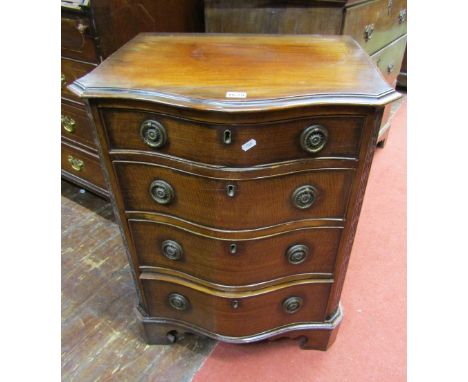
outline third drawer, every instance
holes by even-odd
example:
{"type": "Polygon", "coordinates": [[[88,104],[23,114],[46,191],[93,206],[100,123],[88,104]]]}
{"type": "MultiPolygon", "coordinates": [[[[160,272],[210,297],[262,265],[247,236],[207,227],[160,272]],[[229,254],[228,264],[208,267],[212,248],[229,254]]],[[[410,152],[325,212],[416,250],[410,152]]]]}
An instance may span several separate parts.
{"type": "Polygon", "coordinates": [[[163,222],[130,219],[129,223],[132,237],[140,265],[142,270],[155,270],[159,268],[172,269],[212,283],[229,286],[258,284],[281,278],[287,278],[299,274],[313,273],[320,277],[331,277],[342,229],[338,227],[306,227],[276,234],[249,238],[242,240],[214,237],[180,228],[163,222]]]}

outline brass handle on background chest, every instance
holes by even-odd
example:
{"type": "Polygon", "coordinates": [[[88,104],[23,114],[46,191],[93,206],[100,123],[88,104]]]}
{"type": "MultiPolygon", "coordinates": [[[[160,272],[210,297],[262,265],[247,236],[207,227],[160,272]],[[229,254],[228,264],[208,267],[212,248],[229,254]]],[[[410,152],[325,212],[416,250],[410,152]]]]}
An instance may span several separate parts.
{"type": "Polygon", "coordinates": [[[297,188],[293,193],[291,197],[294,206],[300,209],[306,209],[312,206],[316,200],[318,193],[317,189],[313,186],[309,185],[305,185],[297,188]]]}
{"type": "Polygon", "coordinates": [[[299,244],[291,246],[287,249],[286,254],[289,263],[292,264],[296,265],[304,262],[307,258],[309,254],[309,248],[305,245],[299,244]]]}
{"type": "Polygon", "coordinates": [[[304,129],[300,137],[300,142],[302,149],[308,152],[312,153],[316,153],[320,151],[324,148],[327,143],[328,139],[328,131],[326,127],[319,125],[313,125],[304,129]]]}
{"type": "Polygon", "coordinates": [[[162,147],[166,144],[167,138],[166,132],[164,126],[160,123],[154,120],[146,120],[141,124],[140,129],[140,135],[143,140],[145,144],[152,148],[158,148],[162,147]]]}
{"type": "Polygon", "coordinates": [[[173,189],[171,185],[163,180],[155,180],[150,184],[149,191],[151,196],[157,203],[165,205],[171,203],[173,199],[175,194],[173,189]]]}
{"type": "Polygon", "coordinates": [[[165,257],[170,260],[176,261],[181,259],[183,255],[183,250],[180,244],[175,241],[171,240],[164,240],[162,244],[162,252],[165,257]]]}
{"type": "Polygon", "coordinates": [[[81,171],[84,165],[84,164],[83,160],[76,158],[71,155],[68,156],[68,161],[71,165],[72,168],[77,171],[81,171]]]}
{"type": "Polygon", "coordinates": [[[291,314],[295,313],[300,310],[303,304],[303,299],[299,297],[290,297],[283,301],[282,306],[285,313],[291,314]]]}
{"type": "Polygon", "coordinates": [[[62,89],[66,86],[67,82],[65,75],[62,72],[61,75],[61,87],[62,89]]]}
{"type": "Polygon", "coordinates": [[[77,24],[76,23],[76,28],[80,34],[84,35],[86,31],[89,27],[89,24],[82,20],[79,20],[77,24]]]}
{"type": "Polygon", "coordinates": [[[176,310],[183,311],[188,310],[190,306],[190,302],[189,301],[186,297],[181,294],[177,293],[172,293],[168,295],[168,302],[171,308],[175,309],[176,310]]]}
{"type": "Polygon", "coordinates": [[[399,11],[399,17],[398,15],[399,23],[400,24],[401,24],[406,21],[407,13],[406,9],[403,9],[399,11]]]}
{"type": "Polygon", "coordinates": [[[366,42],[370,40],[372,37],[374,30],[374,24],[369,24],[365,26],[364,31],[364,38],[366,42]]]}
{"type": "Polygon", "coordinates": [[[70,117],[62,115],[61,116],[61,121],[62,127],[68,132],[73,134],[76,129],[76,123],[74,119],[70,117]]]}

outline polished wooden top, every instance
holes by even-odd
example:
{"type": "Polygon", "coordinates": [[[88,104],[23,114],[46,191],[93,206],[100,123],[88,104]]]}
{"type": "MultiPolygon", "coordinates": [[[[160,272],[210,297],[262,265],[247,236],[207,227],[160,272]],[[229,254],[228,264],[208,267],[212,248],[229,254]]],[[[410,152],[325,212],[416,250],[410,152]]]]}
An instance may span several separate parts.
{"type": "Polygon", "coordinates": [[[400,97],[385,81],[377,68],[363,49],[349,36],[289,35],[170,34],[157,34],[145,33],[139,35],[125,45],[90,73],[71,84],[70,89],[80,96],[91,98],[95,97],[136,99],[153,101],[179,106],[210,110],[237,111],[248,110],[266,110],[303,105],[322,104],[350,104],[383,105],[400,97]]]}

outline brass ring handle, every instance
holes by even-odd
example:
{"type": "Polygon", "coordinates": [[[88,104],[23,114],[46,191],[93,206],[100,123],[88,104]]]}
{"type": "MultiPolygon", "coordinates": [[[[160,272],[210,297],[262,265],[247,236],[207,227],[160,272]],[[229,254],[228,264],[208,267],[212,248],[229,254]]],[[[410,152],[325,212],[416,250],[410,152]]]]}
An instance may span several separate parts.
{"type": "Polygon", "coordinates": [[[176,261],[181,259],[183,255],[183,250],[180,244],[175,241],[171,240],[164,240],[161,247],[163,255],[170,260],[176,261]]]}
{"type": "Polygon", "coordinates": [[[321,125],[313,125],[304,129],[300,137],[300,142],[302,149],[308,152],[312,153],[316,153],[322,150],[326,146],[328,139],[328,129],[321,125]]]}
{"type": "Polygon", "coordinates": [[[174,190],[170,184],[162,180],[154,180],[150,185],[149,189],[150,195],[157,203],[165,205],[171,203],[174,197],[174,190]]]}
{"type": "Polygon", "coordinates": [[[168,295],[168,300],[170,307],[176,310],[183,311],[187,310],[190,306],[190,303],[188,299],[184,296],[178,293],[172,293],[168,295]]]}
{"type": "Polygon", "coordinates": [[[286,313],[291,314],[295,313],[300,310],[303,304],[303,299],[299,297],[290,297],[283,301],[282,305],[283,309],[286,313]]]}
{"type": "Polygon", "coordinates": [[[63,129],[69,133],[74,133],[76,129],[76,121],[72,118],[67,116],[61,115],[61,122],[63,129]]]}
{"type": "Polygon", "coordinates": [[[141,124],[140,129],[140,135],[143,140],[145,144],[152,148],[158,148],[162,147],[166,144],[167,138],[166,132],[164,126],[160,123],[154,120],[146,120],[141,124]]]}
{"type": "Polygon", "coordinates": [[[310,185],[305,185],[297,188],[293,193],[291,197],[294,206],[300,209],[307,209],[313,205],[317,198],[318,192],[316,188],[310,185]]]}
{"type": "Polygon", "coordinates": [[[309,250],[308,246],[300,244],[299,244],[291,246],[287,249],[286,254],[289,263],[295,265],[302,263],[306,260],[309,254],[309,250]]]}
{"type": "Polygon", "coordinates": [[[83,160],[76,158],[71,155],[68,156],[68,161],[71,165],[72,168],[77,171],[81,171],[84,165],[84,164],[83,160]]]}
{"type": "Polygon", "coordinates": [[[66,86],[67,82],[65,75],[62,72],[61,75],[61,87],[62,89],[66,86]]]}
{"type": "Polygon", "coordinates": [[[365,26],[364,31],[364,38],[366,42],[370,40],[374,31],[374,24],[369,24],[365,26]]]}

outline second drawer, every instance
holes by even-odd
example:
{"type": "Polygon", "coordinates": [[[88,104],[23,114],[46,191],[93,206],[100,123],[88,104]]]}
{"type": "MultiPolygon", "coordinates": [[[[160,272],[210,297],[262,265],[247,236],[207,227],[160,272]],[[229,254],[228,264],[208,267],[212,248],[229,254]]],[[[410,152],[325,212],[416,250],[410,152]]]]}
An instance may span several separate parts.
{"type": "Polygon", "coordinates": [[[119,183],[126,211],[150,212],[170,215],[210,227],[229,229],[246,229],[271,226],[296,220],[319,218],[342,219],[346,211],[354,170],[337,170],[333,169],[305,170],[297,173],[259,178],[250,177],[242,180],[221,179],[197,175],[153,164],[116,161],[113,162],[119,183]]]}
{"type": "Polygon", "coordinates": [[[231,286],[255,284],[283,277],[306,273],[323,273],[331,276],[341,233],[341,228],[304,228],[267,237],[244,240],[232,240],[220,239],[190,232],[164,223],[141,220],[129,220],[130,229],[140,265],[144,269],[150,267],[158,267],[176,270],[212,283],[231,286]]]}

